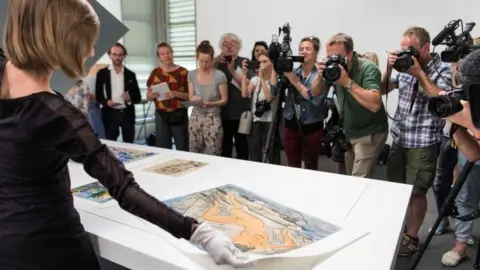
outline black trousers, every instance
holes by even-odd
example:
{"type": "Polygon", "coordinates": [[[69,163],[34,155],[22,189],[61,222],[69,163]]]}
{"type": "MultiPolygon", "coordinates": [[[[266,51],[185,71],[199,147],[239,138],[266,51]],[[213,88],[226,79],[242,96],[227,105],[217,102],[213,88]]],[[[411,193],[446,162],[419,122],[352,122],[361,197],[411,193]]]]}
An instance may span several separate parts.
{"type": "Polygon", "coordinates": [[[123,142],[130,143],[134,143],[135,131],[135,121],[134,116],[131,116],[130,113],[123,109],[119,110],[110,109],[107,111],[103,111],[103,116],[105,131],[106,139],[116,141],[120,133],[120,128],[122,133],[123,142]]]}
{"type": "Polygon", "coordinates": [[[188,123],[189,123],[188,115],[189,114],[185,115],[185,122],[178,125],[171,125],[164,120],[160,114],[157,110],[155,114],[156,132],[156,143],[157,147],[172,149],[172,136],[175,142],[175,146],[176,150],[185,151],[189,151],[188,123]]]}
{"type": "Polygon", "coordinates": [[[236,159],[249,160],[249,152],[248,147],[247,136],[243,134],[237,133],[240,121],[241,120],[223,120],[222,123],[224,133],[223,137],[222,150],[222,157],[232,157],[233,151],[233,138],[235,140],[236,159]]]}

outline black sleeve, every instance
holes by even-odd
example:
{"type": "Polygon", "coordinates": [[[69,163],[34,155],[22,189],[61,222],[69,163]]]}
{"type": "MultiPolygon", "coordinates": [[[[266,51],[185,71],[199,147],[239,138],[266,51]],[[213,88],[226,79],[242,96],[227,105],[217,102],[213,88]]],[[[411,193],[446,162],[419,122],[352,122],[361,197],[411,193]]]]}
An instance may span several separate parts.
{"type": "Polygon", "coordinates": [[[141,95],[140,90],[137,79],[136,74],[132,72],[133,82],[133,88],[130,95],[131,99],[133,104],[137,104],[141,102],[141,95]]]}
{"type": "Polygon", "coordinates": [[[104,94],[104,88],[103,75],[102,77],[103,72],[101,68],[97,73],[96,75],[95,90],[95,97],[96,101],[105,107],[107,107],[107,98],[104,94]]]}
{"type": "Polygon", "coordinates": [[[82,163],[86,172],[92,177],[98,180],[108,191],[113,198],[118,201],[120,207],[125,210],[158,226],[167,231],[177,238],[183,238],[189,240],[192,234],[192,225],[198,223],[192,218],[183,216],[144,191],[136,182],[132,173],[125,168],[123,164],[114,155],[105,144],[98,139],[82,113],[69,104],[57,98],[55,102],[64,104],[47,104],[53,112],[53,116],[49,126],[58,132],[56,137],[57,141],[56,149],[57,149],[76,162],[82,163]]]}

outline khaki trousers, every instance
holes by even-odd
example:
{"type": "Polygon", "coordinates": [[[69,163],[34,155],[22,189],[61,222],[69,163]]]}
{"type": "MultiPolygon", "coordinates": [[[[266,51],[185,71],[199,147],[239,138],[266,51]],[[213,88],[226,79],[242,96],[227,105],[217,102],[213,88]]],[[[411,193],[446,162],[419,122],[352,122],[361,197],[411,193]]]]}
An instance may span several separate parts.
{"type": "Polygon", "coordinates": [[[347,175],[349,175],[366,178],[372,178],[376,167],[378,158],[384,147],[388,136],[388,132],[384,132],[365,136],[360,138],[350,139],[350,142],[352,146],[350,150],[345,153],[345,163],[346,171],[347,175]]]}

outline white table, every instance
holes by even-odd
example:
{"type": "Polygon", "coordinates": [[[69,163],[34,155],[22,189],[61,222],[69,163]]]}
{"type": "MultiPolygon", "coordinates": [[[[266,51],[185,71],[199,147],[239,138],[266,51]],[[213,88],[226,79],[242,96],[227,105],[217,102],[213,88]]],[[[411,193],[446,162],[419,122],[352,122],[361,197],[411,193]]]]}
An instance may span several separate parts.
{"type": "MultiPolygon", "coordinates": [[[[168,199],[227,184],[234,184],[287,206],[344,227],[354,227],[366,230],[371,233],[336,253],[313,269],[335,270],[339,269],[380,270],[394,269],[397,249],[410,197],[412,186],[306,170],[217,157],[184,152],[106,141],[108,145],[160,153],[157,155],[127,164],[126,167],[134,173],[137,182],[148,192],[160,200],[168,199]],[[173,158],[179,158],[209,162],[207,166],[178,178],[146,172],[143,169],[173,158]]],[[[82,210],[84,205],[76,197],[75,202],[85,228],[91,235],[98,255],[125,267],[136,270],[159,269],[206,269],[175,248],[164,238],[151,233],[152,225],[122,210],[116,205],[99,210],[94,214],[82,210]]],[[[79,164],[69,164],[73,187],[95,181],[85,174],[79,164]]],[[[217,267],[217,269],[232,269],[228,267],[217,267]]]]}

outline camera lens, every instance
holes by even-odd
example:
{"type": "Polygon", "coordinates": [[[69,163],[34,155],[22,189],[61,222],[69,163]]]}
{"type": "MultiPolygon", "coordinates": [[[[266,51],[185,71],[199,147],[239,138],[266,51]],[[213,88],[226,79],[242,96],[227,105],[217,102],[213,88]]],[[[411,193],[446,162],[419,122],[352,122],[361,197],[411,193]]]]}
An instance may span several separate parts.
{"type": "Polygon", "coordinates": [[[453,97],[449,96],[436,96],[438,97],[433,97],[429,99],[428,105],[428,109],[431,114],[439,118],[444,118],[461,111],[463,108],[463,106],[459,100],[453,97]]]}
{"type": "Polygon", "coordinates": [[[341,74],[341,69],[337,66],[339,65],[332,64],[324,69],[323,74],[324,79],[330,82],[334,82],[338,80],[339,79],[341,74]]]}
{"type": "Polygon", "coordinates": [[[406,55],[398,58],[395,62],[393,66],[395,70],[396,70],[399,72],[406,72],[413,64],[413,62],[410,55],[406,55]]]}

